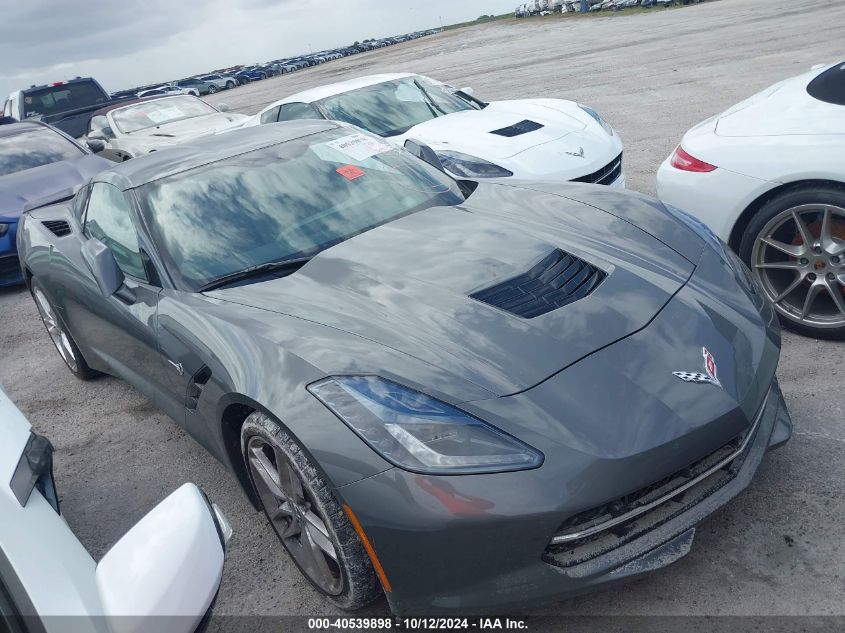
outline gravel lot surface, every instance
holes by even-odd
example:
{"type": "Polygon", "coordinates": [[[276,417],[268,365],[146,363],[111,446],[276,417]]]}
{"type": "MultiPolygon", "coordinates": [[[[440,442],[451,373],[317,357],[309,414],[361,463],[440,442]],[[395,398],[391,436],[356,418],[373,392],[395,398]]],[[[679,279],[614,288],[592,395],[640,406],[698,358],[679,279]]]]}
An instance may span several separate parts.
{"type": "MultiPolygon", "coordinates": [[[[778,80],[806,70],[813,64],[841,59],[845,2],[830,0],[804,4],[789,0],[725,0],[646,14],[509,20],[445,33],[239,88],[211,97],[214,103],[226,101],[233,110],[252,114],[271,101],[322,83],[375,72],[417,71],[459,86],[472,86],[481,98],[555,97],[573,99],[593,106],[615,126],[625,142],[628,187],[653,194],[655,170],[690,126],[778,80]]],[[[845,345],[786,334],[779,375],[796,426],[792,442],[767,457],[749,491],[699,526],[692,553],[671,567],[614,590],[551,605],[531,613],[553,615],[845,615],[845,388],[845,345]]],[[[302,579],[263,517],[252,509],[228,472],[173,423],[126,383],[109,377],[80,383],[65,369],[50,342],[25,290],[0,290],[0,381],[39,431],[56,444],[55,472],[67,521],[97,559],[144,513],[184,481],[194,480],[225,510],[235,530],[215,614],[327,614],[335,611],[302,579]]],[[[383,600],[361,615],[386,615],[383,600]]],[[[215,629],[230,629],[218,619],[215,629]]]]}

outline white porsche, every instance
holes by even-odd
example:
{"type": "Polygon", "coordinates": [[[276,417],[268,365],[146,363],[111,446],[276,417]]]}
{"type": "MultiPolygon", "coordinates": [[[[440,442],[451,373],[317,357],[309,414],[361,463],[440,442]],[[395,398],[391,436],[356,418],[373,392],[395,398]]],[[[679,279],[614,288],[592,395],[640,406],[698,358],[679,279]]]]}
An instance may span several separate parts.
{"type": "Polygon", "coordinates": [[[690,129],[671,156],[661,166],[656,179],[659,199],[697,217],[733,248],[750,267],[761,288],[773,302],[785,326],[813,337],[845,338],[845,62],[820,67],[777,84],[690,129]]]}
{"type": "Polygon", "coordinates": [[[623,145],[617,133],[591,108],[570,101],[554,99],[532,99],[485,102],[475,98],[470,88],[459,89],[420,75],[404,73],[367,76],[304,91],[268,105],[245,125],[254,125],[306,118],[325,118],[358,126],[403,147],[408,140],[432,149],[443,168],[456,178],[469,179],[489,178],[519,180],[574,181],[624,187],[625,179],[622,163],[623,145]]]}
{"type": "Polygon", "coordinates": [[[25,418],[0,387],[0,631],[58,633],[143,633],[150,631],[193,633],[206,623],[221,582],[226,544],[232,532],[227,520],[194,484],[185,484],[152,510],[109,550],[99,562],[94,561],[63,520],[52,474],[52,444],[34,432],[25,418]]]}

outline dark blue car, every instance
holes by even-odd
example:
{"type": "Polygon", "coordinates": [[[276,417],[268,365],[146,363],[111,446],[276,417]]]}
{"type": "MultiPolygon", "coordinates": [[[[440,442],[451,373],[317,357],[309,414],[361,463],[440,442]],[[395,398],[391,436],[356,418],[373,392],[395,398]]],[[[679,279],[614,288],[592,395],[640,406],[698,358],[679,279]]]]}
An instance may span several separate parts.
{"type": "Polygon", "coordinates": [[[94,155],[70,137],[56,129],[38,121],[28,121],[0,126],[0,287],[22,283],[21,271],[16,250],[16,236],[19,217],[26,206],[71,196],[74,190],[104,169],[112,165],[110,161],[94,155]]]}

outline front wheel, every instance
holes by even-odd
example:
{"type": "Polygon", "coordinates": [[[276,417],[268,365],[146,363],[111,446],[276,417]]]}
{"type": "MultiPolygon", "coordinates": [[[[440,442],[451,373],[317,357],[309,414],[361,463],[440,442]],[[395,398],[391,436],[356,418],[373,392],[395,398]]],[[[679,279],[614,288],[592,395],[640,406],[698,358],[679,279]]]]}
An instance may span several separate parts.
{"type": "Polygon", "coordinates": [[[827,186],[811,186],[792,189],[770,200],[751,219],[741,242],[740,255],[750,266],[759,284],[773,303],[783,325],[801,334],[818,338],[845,339],[845,187],[827,186]]]}
{"type": "Polygon", "coordinates": [[[31,293],[43,323],[55,347],[68,369],[79,379],[87,380],[92,378],[98,374],[88,366],[69,332],[66,331],[56,315],[56,311],[37,279],[31,279],[31,293]]]}
{"type": "Polygon", "coordinates": [[[218,90],[217,86],[213,84],[209,86],[209,93],[211,94],[215,94],[218,90]]]}
{"type": "Polygon", "coordinates": [[[241,445],[252,483],[261,501],[267,517],[289,555],[312,585],[339,607],[348,610],[360,608],[376,599],[382,592],[372,564],[352,524],[328,485],[297,443],[268,416],[256,411],[245,420],[241,433],[241,445]]]}
{"type": "Polygon", "coordinates": [[[235,86],[234,82],[230,81],[227,81],[226,84],[226,89],[231,89],[235,86]]]}

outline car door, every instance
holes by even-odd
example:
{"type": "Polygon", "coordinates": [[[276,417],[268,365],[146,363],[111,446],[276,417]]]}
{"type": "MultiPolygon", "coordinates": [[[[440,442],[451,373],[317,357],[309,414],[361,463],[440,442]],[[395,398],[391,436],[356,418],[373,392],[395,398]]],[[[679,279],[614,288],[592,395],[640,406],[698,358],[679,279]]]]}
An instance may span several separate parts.
{"type": "Polygon", "coordinates": [[[154,401],[163,379],[157,337],[157,314],[160,289],[156,272],[150,262],[141,243],[135,222],[136,215],[131,201],[124,192],[109,183],[97,182],[92,185],[83,219],[83,239],[97,239],[109,247],[125,277],[124,287],[116,294],[107,298],[98,293],[96,283],[89,273],[87,285],[77,284],[77,289],[69,288],[66,293],[65,306],[69,323],[75,338],[83,338],[86,347],[103,360],[113,373],[128,381],[154,401]]]}

